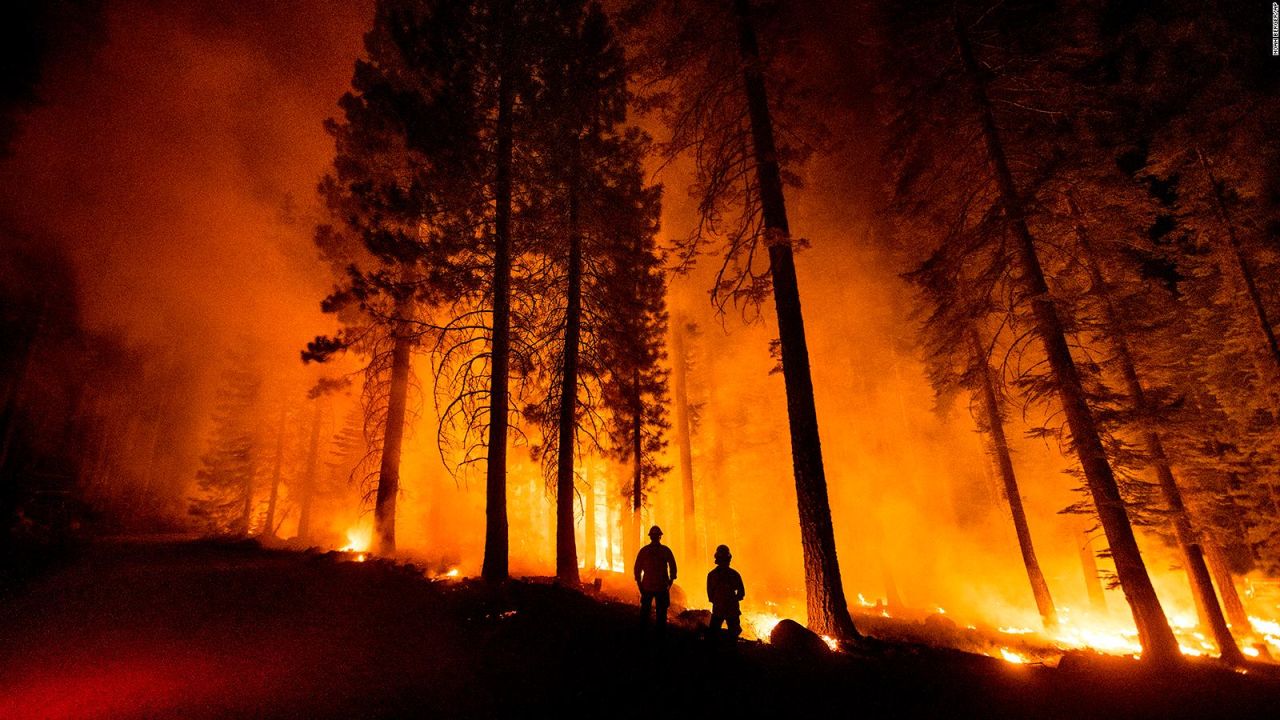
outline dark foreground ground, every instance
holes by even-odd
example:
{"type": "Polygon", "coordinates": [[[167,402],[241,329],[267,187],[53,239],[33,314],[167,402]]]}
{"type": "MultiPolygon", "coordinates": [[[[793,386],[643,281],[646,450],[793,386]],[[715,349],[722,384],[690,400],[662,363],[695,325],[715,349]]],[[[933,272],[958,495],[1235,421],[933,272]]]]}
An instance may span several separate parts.
{"type": "Polygon", "coordinates": [[[734,649],[709,645],[689,630],[674,629],[662,643],[644,639],[634,609],[546,585],[515,582],[497,592],[473,582],[431,582],[411,568],[375,562],[353,563],[340,556],[264,550],[252,544],[134,542],[99,545],[0,603],[0,718],[367,718],[481,716],[509,717],[1073,717],[1280,717],[1280,683],[1205,666],[1174,673],[1152,673],[1132,661],[1076,659],[1057,668],[1012,665],[992,658],[904,645],[875,645],[850,654],[791,655],[774,646],[742,642],[734,649]]]}

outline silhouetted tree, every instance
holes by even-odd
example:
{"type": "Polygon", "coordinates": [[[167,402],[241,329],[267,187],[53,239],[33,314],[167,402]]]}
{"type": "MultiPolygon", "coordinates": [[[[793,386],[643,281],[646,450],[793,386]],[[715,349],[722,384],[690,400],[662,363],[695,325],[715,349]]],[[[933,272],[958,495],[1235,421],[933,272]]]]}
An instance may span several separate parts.
{"type": "Polygon", "coordinates": [[[635,308],[613,304],[617,291],[603,285],[611,264],[629,264],[636,245],[650,246],[657,224],[659,190],[645,186],[642,160],[649,141],[640,131],[626,126],[627,84],[622,52],[608,19],[598,5],[563,4],[551,17],[552,29],[536,59],[543,65],[538,98],[543,122],[530,133],[530,142],[545,148],[546,166],[537,174],[557,190],[543,200],[549,204],[543,215],[552,230],[537,251],[547,259],[542,322],[550,327],[548,347],[542,349],[547,400],[526,412],[528,419],[543,427],[543,442],[537,449],[549,474],[555,473],[557,575],[564,583],[577,583],[577,558],[574,529],[576,486],[575,459],[582,454],[583,439],[599,447],[602,404],[601,382],[611,369],[601,356],[602,328],[633,322],[623,314],[635,308]]]}
{"type": "MultiPolygon", "coordinates": [[[[840,575],[820,443],[807,345],[794,262],[794,248],[805,243],[792,237],[784,197],[784,183],[796,181],[797,147],[779,143],[774,130],[777,95],[771,99],[766,84],[770,57],[761,52],[755,8],[749,0],[688,4],[651,0],[633,2],[628,12],[636,30],[635,46],[651,89],[645,103],[659,108],[671,134],[666,147],[670,156],[687,154],[694,160],[700,219],[697,229],[681,244],[680,253],[686,265],[712,244],[722,259],[712,297],[719,303],[740,302],[755,309],[772,294],[777,319],[801,531],[809,626],[819,632],[850,640],[858,636],[850,617],[840,575]],[[767,253],[767,271],[757,258],[767,253]]],[[[773,91],[782,84],[773,76],[773,91]]]]}
{"type": "MultiPolygon", "coordinates": [[[[1053,107],[1041,112],[1033,103],[1070,84],[1051,62],[1053,49],[1038,29],[1057,19],[1031,3],[988,8],[919,3],[892,9],[899,14],[889,21],[895,44],[886,50],[892,74],[907,83],[893,95],[905,152],[897,173],[900,194],[937,182],[918,202],[916,215],[931,216],[946,228],[960,222],[968,246],[936,252],[929,262],[973,263],[966,275],[976,279],[970,290],[984,300],[1010,308],[1002,320],[1022,326],[1036,339],[1049,373],[1022,381],[1028,398],[1054,398],[1062,409],[1070,440],[1114,559],[1120,583],[1132,610],[1146,658],[1159,663],[1177,662],[1181,656],[1139,552],[1131,521],[1092,398],[1088,356],[1083,364],[1073,356],[1071,342],[1075,328],[1071,310],[1047,284],[1039,200],[1066,144],[1055,142],[1071,129],[1053,107]],[[923,119],[914,120],[902,109],[924,110],[923,119]],[[938,47],[957,49],[939,56],[938,47]]],[[[1068,19],[1053,37],[1074,39],[1068,19]]]]}
{"type": "Polygon", "coordinates": [[[198,494],[191,500],[190,513],[207,532],[246,535],[250,532],[255,485],[260,468],[261,434],[259,429],[261,404],[262,372],[249,352],[242,349],[229,355],[213,417],[213,425],[208,451],[201,458],[201,467],[197,474],[198,494]]]}

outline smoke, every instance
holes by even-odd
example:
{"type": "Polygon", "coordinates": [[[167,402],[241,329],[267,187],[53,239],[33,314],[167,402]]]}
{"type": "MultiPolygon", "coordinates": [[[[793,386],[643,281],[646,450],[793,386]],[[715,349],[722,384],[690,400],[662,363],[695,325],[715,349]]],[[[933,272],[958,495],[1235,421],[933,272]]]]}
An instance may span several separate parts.
{"type": "Polygon", "coordinates": [[[72,258],[82,290],[86,321],[95,328],[115,327],[132,336],[150,338],[189,333],[213,345],[246,328],[273,345],[298,347],[311,329],[323,323],[314,299],[325,290],[323,276],[316,272],[306,219],[315,214],[314,186],[328,159],[331,147],[320,125],[345,85],[356,53],[365,12],[346,3],[188,4],[116,2],[102,9],[102,45],[89,58],[71,56],[47,70],[39,92],[44,102],[25,117],[13,155],[0,170],[7,189],[3,213],[14,230],[51,238],[72,258]]]}
{"type": "MultiPolygon", "coordinates": [[[[371,11],[370,3],[324,0],[261,3],[116,1],[103,4],[90,47],[51,56],[37,88],[41,102],[23,114],[10,156],[0,163],[0,215],[6,238],[35,237],[70,263],[83,323],[90,329],[176,355],[193,391],[182,396],[191,417],[208,418],[227,349],[249,338],[266,367],[298,369],[298,349],[334,322],[318,311],[330,281],[311,244],[311,229],[321,215],[313,188],[333,155],[322,125],[347,87],[371,11]]],[[[848,597],[885,598],[890,576],[905,603],[994,616],[1003,612],[1036,616],[1007,514],[964,403],[939,415],[913,344],[910,295],[877,220],[877,137],[870,118],[869,84],[855,44],[857,15],[832,5],[814,13],[825,31],[812,49],[813,72],[831,80],[833,152],[806,168],[807,186],[789,195],[793,232],[812,244],[797,260],[837,542],[848,597]]],[[[673,281],[670,308],[703,328],[690,393],[705,405],[693,448],[702,550],[729,543],[747,581],[749,604],[771,600],[792,609],[803,606],[803,577],[782,380],[767,349],[776,329],[768,306],[759,325],[717,315],[708,299],[713,262],[673,281]]],[[[434,410],[420,399],[404,452],[401,545],[475,573],[482,557],[484,487],[457,485],[445,474],[435,450],[434,410]]],[[[1027,439],[1015,448],[1031,525],[1051,587],[1063,605],[1086,605],[1077,552],[1081,519],[1056,513],[1075,499],[1058,450],[1027,439]]],[[[518,572],[548,573],[552,567],[552,510],[537,465],[516,451],[509,471],[514,566],[518,572]]],[[[682,581],[694,601],[710,559],[680,546],[679,478],[674,471],[655,496],[646,521],[664,525],[683,562],[682,581]]],[[[678,165],[660,178],[667,184],[663,234],[682,237],[694,221],[678,165]]],[[[585,479],[598,483],[625,471],[593,461],[585,479]]],[[[169,482],[188,483],[195,473],[191,450],[169,482]]],[[[324,521],[336,533],[356,521],[354,508],[324,521]]],[[[345,411],[339,406],[326,413],[324,437],[332,437],[345,411]]]]}
{"type": "MultiPolygon", "coordinates": [[[[330,324],[317,307],[328,285],[309,239],[317,208],[315,186],[332,152],[322,125],[346,85],[370,8],[357,3],[180,3],[118,1],[51,28],[31,95],[39,100],[18,117],[10,156],[0,164],[0,180],[6,188],[0,211],[8,249],[15,249],[19,238],[36,238],[36,252],[68,258],[76,297],[62,299],[77,306],[85,331],[117,337],[124,343],[170,359],[198,389],[184,396],[190,417],[207,417],[224,355],[231,345],[251,343],[271,366],[296,367],[299,347],[330,324]]],[[[180,475],[189,482],[194,452],[190,448],[180,475]]]]}

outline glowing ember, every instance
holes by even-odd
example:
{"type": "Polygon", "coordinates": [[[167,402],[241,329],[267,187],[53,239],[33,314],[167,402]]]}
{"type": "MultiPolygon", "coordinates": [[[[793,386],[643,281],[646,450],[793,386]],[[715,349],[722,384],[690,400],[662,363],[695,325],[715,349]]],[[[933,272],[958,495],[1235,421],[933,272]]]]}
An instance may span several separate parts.
{"type": "Polygon", "coordinates": [[[1260,655],[1260,651],[1256,647],[1246,646],[1241,648],[1242,652],[1246,655],[1252,657],[1257,657],[1260,655]]]}
{"type": "Polygon", "coordinates": [[[827,635],[821,635],[822,640],[827,644],[831,651],[835,652],[839,650],[838,641],[834,638],[827,635]]]}
{"type": "Polygon", "coordinates": [[[355,562],[363,562],[367,559],[367,555],[364,553],[359,553],[355,558],[355,562]]]}
{"type": "Polygon", "coordinates": [[[455,578],[459,576],[459,571],[456,567],[447,571],[444,575],[444,577],[455,578]]]}
{"type": "Polygon", "coordinates": [[[1015,664],[1025,664],[1029,661],[1026,657],[1007,648],[1000,648],[1001,657],[1007,662],[1015,664]]]}

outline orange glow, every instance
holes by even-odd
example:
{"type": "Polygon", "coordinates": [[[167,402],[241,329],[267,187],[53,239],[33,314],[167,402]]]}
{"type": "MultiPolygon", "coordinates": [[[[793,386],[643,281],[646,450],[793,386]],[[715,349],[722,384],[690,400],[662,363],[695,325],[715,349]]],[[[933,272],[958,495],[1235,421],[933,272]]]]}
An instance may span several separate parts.
{"type": "Polygon", "coordinates": [[[1026,657],[1007,648],[1001,648],[999,652],[1002,658],[1009,663],[1018,664],[1024,664],[1029,661],[1026,657]]]}
{"type": "Polygon", "coordinates": [[[773,629],[784,618],[768,613],[744,613],[741,619],[743,627],[748,637],[767,642],[773,629]]]}
{"type": "Polygon", "coordinates": [[[349,528],[346,532],[347,544],[340,549],[344,552],[355,552],[361,554],[358,560],[363,561],[364,554],[368,552],[371,546],[372,538],[372,528],[365,525],[349,528]]]}
{"type": "MultiPolygon", "coordinates": [[[[305,392],[321,376],[358,371],[363,358],[349,357],[318,370],[298,364],[298,350],[337,324],[318,304],[334,283],[329,268],[318,260],[311,230],[324,213],[314,187],[333,159],[333,142],[321,125],[348,86],[372,8],[337,10],[300,34],[287,11],[264,11],[262,37],[212,30],[198,42],[181,13],[160,2],[127,13],[107,2],[109,41],[86,62],[93,84],[50,88],[48,101],[33,109],[2,176],[11,223],[67,253],[87,328],[147,348],[190,382],[155,387],[153,395],[183,402],[187,436],[150,435],[151,426],[123,423],[132,456],[100,491],[132,497],[122,477],[158,484],[156,513],[186,522],[188,496],[218,397],[227,346],[249,345],[265,369],[264,394],[288,407],[263,406],[253,423],[274,433],[282,425],[283,488],[268,537],[299,538],[303,478],[317,485],[306,547],[338,548],[356,563],[375,557],[367,488],[378,471],[357,463],[376,443],[365,438],[360,388],[312,403],[305,392]],[[338,439],[352,417],[356,448],[344,457],[338,439]],[[151,475],[151,462],[170,444],[176,457],[151,475]],[[318,451],[308,464],[313,417],[318,451]]],[[[964,649],[1023,664],[1072,648],[1135,657],[1142,652],[1122,592],[1108,587],[1094,606],[1080,564],[1080,534],[1094,519],[1061,513],[1081,498],[1063,473],[1078,467],[1069,452],[1026,434],[1052,411],[1011,412],[1008,430],[1037,554],[1058,606],[1059,627],[1043,632],[991,463],[965,400],[939,409],[915,341],[914,292],[899,277],[906,268],[881,245],[875,174],[848,170],[876,165],[857,142],[804,166],[805,185],[788,189],[789,211],[808,248],[796,256],[835,537],[843,580],[853,611],[869,622],[922,626],[928,617],[985,641],[964,649]]],[[[683,607],[708,608],[703,584],[716,545],[728,544],[748,590],[742,619],[746,638],[765,640],[784,617],[805,623],[804,574],[784,389],[769,347],[779,333],[771,304],[764,303],[758,324],[721,316],[706,301],[718,263],[705,262],[670,280],[668,308],[702,332],[690,342],[689,394],[699,420],[690,440],[696,512],[686,520],[675,442],[659,460],[672,472],[646,496],[639,525],[659,524],[678,560],[683,607]]],[[[396,516],[397,555],[439,581],[478,576],[484,555],[485,483],[446,472],[463,457],[455,436],[438,446],[439,420],[430,389],[432,359],[423,345],[412,356],[415,384],[401,458],[396,516]]],[[[631,562],[640,543],[622,494],[630,469],[584,444],[574,516],[582,580],[600,580],[604,594],[634,603],[631,562]]],[[[555,573],[554,507],[539,461],[530,453],[538,432],[513,415],[512,441],[507,472],[511,575],[545,577],[555,573]]],[[[1219,649],[1198,623],[1176,548],[1138,527],[1142,554],[1184,655],[1215,656],[1219,649]]],[[[1280,609],[1254,592],[1271,578],[1241,579],[1252,628],[1235,628],[1246,656],[1280,656],[1280,609]]],[[[687,163],[677,160],[655,176],[665,186],[661,237],[682,237],[698,222],[687,163]]],[[[265,471],[252,499],[255,518],[267,515],[265,471]]],[[[1085,546],[1101,554],[1106,540],[1095,532],[1085,546]]],[[[94,697],[109,678],[87,684],[83,696],[94,697]]],[[[1103,576],[1114,570],[1105,553],[1097,561],[1103,576]]]]}

